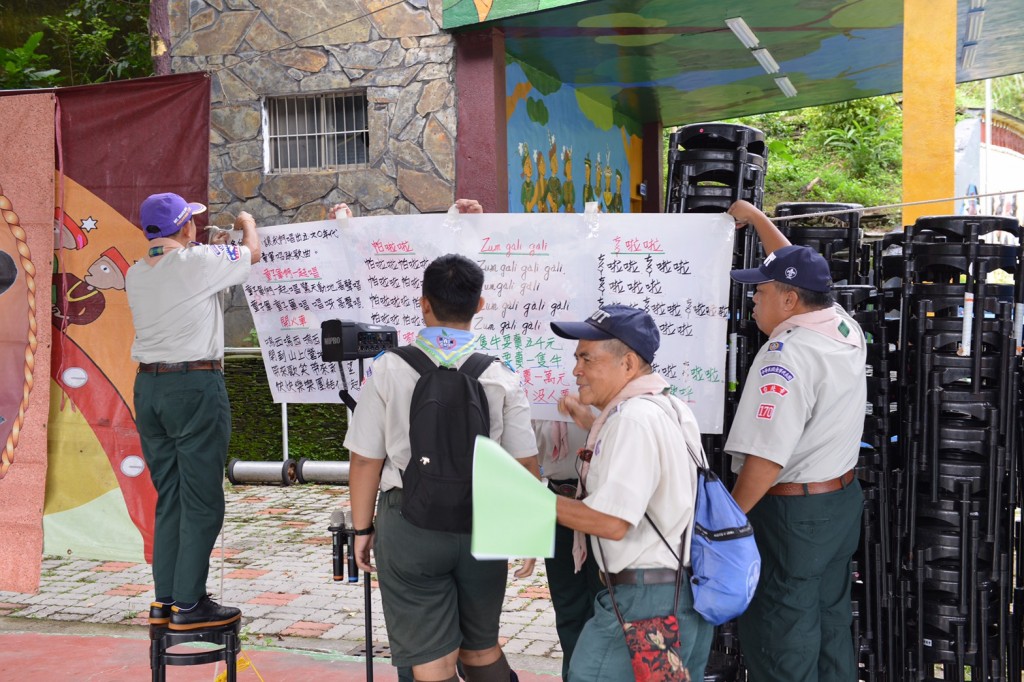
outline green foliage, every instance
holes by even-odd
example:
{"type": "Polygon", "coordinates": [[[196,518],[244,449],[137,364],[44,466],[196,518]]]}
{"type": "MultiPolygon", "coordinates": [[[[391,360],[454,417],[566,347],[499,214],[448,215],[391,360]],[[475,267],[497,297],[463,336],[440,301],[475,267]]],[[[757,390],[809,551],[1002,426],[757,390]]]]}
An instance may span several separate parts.
{"type": "Polygon", "coordinates": [[[526,105],[526,109],[529,119],[539,125],[543,126],[547,125],[549,118],[549,112],[543,100],[539,100],[531,97],[528,97],[526,105]]]}
{"type": "MultiPolygon", "coordinates": [[[[229,449],[229,457],[247,461],[282,461],[282,445],[281,405],[273,402],[262,360],[258,354],[251,356],[227,356],[225,366],[225,379],[232,410],[232,433],[229,449]]],[[[288,404],[288,441],[290,458],[297,460],[302,457],[319,461],[348,461],[348,451],[341,447],[347,427],[346,409],[340,404],[318,404],[288,404]]]]}
{"type": "Polygon", "coordinates": [[[49,31],[47,37],[48,52],[64,62],[63,85],[71,85],[103,82],[152,75],[153,69],[150,54],[148,23],[149,2],[128,0],[77,0],[63,14],[44,17],[42,21],[49,31]]]}
{"type": "Polygon", "coordinates": [[[35,52],[43,39],[43,32],[36,32],[30,36],[23,46],[10,49],[0,47],[0,66],[4,69],[0,73],[0,89],[14,89],[48,87],[56,84],[59,71],[55,69],[49,69],[49,56],[35,52]]]}
{"type": "MultiPolygon", "coordinates": [[[[1018,118],[1024,119],[1024,74],[1016,74],[991,80],[992,105],[994,109],[1010,114],[1018,118]]],[[[985,106],[985,81],[976,81],[957,85],[957,91],[956,104],[958,109],[972,108],[981,109],[985,106]]]]}

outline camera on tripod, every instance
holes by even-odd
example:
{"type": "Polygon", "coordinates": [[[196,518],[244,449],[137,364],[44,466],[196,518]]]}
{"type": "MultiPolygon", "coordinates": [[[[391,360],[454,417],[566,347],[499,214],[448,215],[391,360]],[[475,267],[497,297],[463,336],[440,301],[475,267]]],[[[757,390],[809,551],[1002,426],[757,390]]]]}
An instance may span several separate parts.
{"type": "Polygon", "coordinates": [[[397,332],[394,327],[357,322],[349,320],[332,319],[321,322],[321,341],[322,361],[327,362],[342,362],[372,358],[382,352],[398,345],[397,332]]]}

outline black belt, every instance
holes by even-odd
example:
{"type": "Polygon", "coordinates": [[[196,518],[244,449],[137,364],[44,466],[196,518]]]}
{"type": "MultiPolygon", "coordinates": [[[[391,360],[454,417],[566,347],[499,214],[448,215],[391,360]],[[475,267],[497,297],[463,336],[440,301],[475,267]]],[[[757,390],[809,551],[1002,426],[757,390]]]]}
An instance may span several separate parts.
{"type": "Polygon", "coordinates": [[[614,573],[602,573],[601,578],[604,583],[606,575],[610,579],[613,586],[622,585],[639,585],[672,584],[676,582],[677,573],[675,569],[660,568],[656,569],[629,569],[614,573]]]}
{"type": "Polygon", "coordinates": [[[223,366],[221,361],[211,360],[203,360],[199,361],[193,361],[169,363],[140,363],[138,367],[138,373],[151,373],[156,374],[177,372],[200,371],[222,371],[223,366]]]}

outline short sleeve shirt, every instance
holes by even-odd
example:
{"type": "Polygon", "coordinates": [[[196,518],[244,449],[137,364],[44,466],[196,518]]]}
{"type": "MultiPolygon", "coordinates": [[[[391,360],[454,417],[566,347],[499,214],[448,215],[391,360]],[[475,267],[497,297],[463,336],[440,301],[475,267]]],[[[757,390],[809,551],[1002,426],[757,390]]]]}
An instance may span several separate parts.
{"type": "Polygon", "coordinates": [[[170,249],[152,265],[143,259],[135,263],[126,274],[126,291],[135,329],[135,337],[131,351],[132,359],[139,362],[178,362],[198,360],[220,360],[224,354],[224,318],[219,292],[247,281],[251,268],[251,255],[248,247],[232,245],[195,245],[185,248],[170,249]]]}
{"type": "MultiPolygon", "coordinates": [[[[866,404],[865,343],[858,347],[833,339],[806,328],[795,327],[774,336],[760,349],[749,371],[724,450],[733,456],[733,470],[739,472],[748,454],[772,461],[782,467],[777,482],[809,483],[833,479],[851,470],[856,465],[863,431],[866,404]]],[[[836,306],[839,316],[855,335],[863,335],[859,326],[841,307],[836,306]]]]}
{"type": "MultiPolygon", "coordinates": [[[[418,372],[400,357],[392,353],[384,353],[374,361],[361,390],[357,408],[350,421],[344,444],[350,451],[371,459],[384,459],[381,480],[381,491],[402,487],[402,475],[411,457],[409,429],[412,395],[419,376],[418,372]]],[[[488,399],[491,437],[515,458],[526,458],[537,454],[536,440],[531,426],[529,402],[516,374],[503,363],[494,362],[482,373],[479,380],[488,399]]],[[[456,363],[460,367],[468,355],[456,363]]]]}
{"type": "MultiPolygon", "coordinates": [[[[631,526],[622,540],[600,540],[600,552],[594,542],[594,555],[600,565],[609,572],[640,568],[678,568],[678,560],[673,553],[680,550],[683,532],[689,532],[692,525],[696,492],[696,464],[687,452],[688,441],[696,457],[700,457],[700,435],[696,420],[686,405],[669,396],[651,396],[624,401],[603,425],[596,441],[586,482],[587,495],[582,502],[592,509],[627,521],[631,526]],[[671,552],[646,518],[645,512],[672,546],[671,552]],[[682,430],[674,407],[669,401],[675,401],[682,418],[682,430]]],[[[688,564],[689,540],[688,534],[684,549],[684,561],[688,564]]]]}

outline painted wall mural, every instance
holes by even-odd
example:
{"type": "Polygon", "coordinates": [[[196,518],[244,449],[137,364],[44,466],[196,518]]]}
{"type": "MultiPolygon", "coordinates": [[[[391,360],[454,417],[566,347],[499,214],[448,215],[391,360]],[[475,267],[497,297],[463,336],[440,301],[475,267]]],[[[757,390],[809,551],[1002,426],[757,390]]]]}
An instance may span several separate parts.
{"type": "Polygon", "coordinates": [[[547,82],[538,87],[532,82],[521,64],[512,61],[506,68],[506,105],[508,146],[509,212],[564,213],[583,212],[592,201],[596,210],[608,213],[631,212],[631,201],[639,201],[640,196],[632,197],[633,177],[640,177],[641,138],[631,131],[636,126],[614,125],[607,112],[593,111],[602,107],[579,95],[572,87],[547,82]]]}

